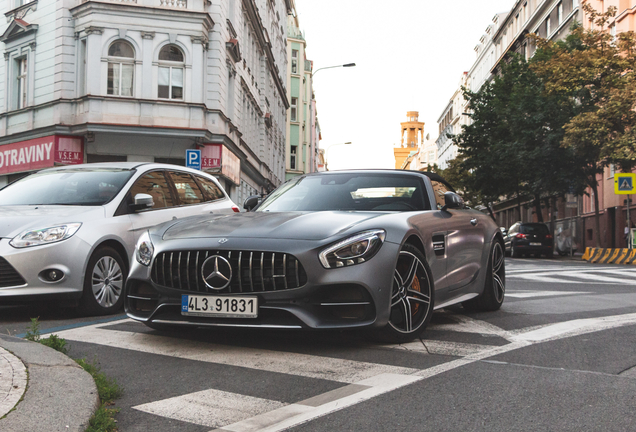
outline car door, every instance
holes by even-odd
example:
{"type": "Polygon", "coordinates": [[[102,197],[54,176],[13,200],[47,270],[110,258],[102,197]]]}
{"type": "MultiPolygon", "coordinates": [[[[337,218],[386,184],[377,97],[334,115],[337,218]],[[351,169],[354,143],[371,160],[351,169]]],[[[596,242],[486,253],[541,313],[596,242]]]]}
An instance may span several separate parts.
{"type": "MultiPolygon", "coordinates": [[[[449,292],[470,283],[477,275],[481,267],[481,262],[484,246],[485,230],[486,226],[482,219],[486,216],[474,210],[468,209],[451,209],[442,211],[445,213],[446,233],[444,243],[447,258],[446,269],[446,287],[449,292]]],[[[448,189],[442,182],[431,181],[438,206],[443,206],[443,196],[448,189]]]]}
{"type": "Polygon", "coordinates": [[[152,195],[154,204],[150,209],[130,213],[130,217],[132,224],[132,228],[136,243],[140,235],[152,226],[171,220],[179,215],[176,197],[172,187],[167,178],[165,170],[154,170],[146,173],[138,178],[131,186],[128,199],[130,203],[138,193],[152,195]]]}

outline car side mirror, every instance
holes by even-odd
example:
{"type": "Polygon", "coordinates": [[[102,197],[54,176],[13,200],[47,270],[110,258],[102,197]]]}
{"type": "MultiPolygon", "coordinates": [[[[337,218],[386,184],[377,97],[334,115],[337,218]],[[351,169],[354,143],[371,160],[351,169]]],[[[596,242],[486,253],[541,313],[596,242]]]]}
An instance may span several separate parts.
{"type": "Polygon", "coordinates": [[[135,195],[134,199],[134,203],[129,205],[129,208],[133,211],[137,212],[146,209],[154,207],[154,201],[152,196],[148,194],[140,193],[135,195]]]}
{"type": "Polygon", "coordinates": [[[446,211],[450,209],[460,209],[464,208],[464,202],[462,198],[457,194],[449,191],[444,194],[445,204],[441,210],[446,211]]]}
{"type": "Polygon", "coordinates": [[[254,209],[259,203],[260,199],[260,195],[254,195],[249,197],[244,201],[244,203],[243,207],[248,212],[254,209]]]}

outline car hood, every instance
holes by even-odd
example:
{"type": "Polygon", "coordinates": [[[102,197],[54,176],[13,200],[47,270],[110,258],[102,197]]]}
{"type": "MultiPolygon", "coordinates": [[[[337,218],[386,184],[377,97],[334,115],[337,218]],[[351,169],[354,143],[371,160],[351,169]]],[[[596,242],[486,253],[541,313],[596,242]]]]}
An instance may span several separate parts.
{"type": "Polygon", "coordinates": [[[0,238],[12,238],[24,231],[30,229],[36,229],[54,226],[58,224],[81,222],[104,217],[104,208],[101,206],[73,206],[39,205],[29,205],[27,206],[0,206],[0,238]]]}
{"type": "MultiPolygon", "coordinates": [[[[322,240],[349,230],[368,221],[381,217],[387,213],[323,211],[325,212],[283,212],[279,213],[259,212],[241,213],[233,215],[222,215],[214,217],[209,216],[189,218],[170,224],[163,234],[163,239],[168,240],[205,237],[214,238],[218,237],[231,238],[266,238],[308,240],[322,240]]],[[[368,229],[367,224],[360,229],[368,229]]]]}

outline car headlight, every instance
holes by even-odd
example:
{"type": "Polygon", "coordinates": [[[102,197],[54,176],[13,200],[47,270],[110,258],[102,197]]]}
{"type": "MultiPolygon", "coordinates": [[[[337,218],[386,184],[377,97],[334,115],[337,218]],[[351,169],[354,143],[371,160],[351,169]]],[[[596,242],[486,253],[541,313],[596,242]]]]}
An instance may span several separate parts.
{"type": "Polygon", "coordinates": [[[136,245],[135,252],[135,256],[137,261],[141,264],[148,267],[151,263],[154,252],[154,246],[147,231],[141,235],[136,245]]]}
{"type": "Polygon", "coordinates": [[[45,228],[28,230],[21,233],[15,237],[10,241],[10,245],[16,248],[23,248],[48,244],[61,241],[69,238],[75,234],[82,224],[80,223],[72,223],[45,228]]]}
{"type": "Polygon", "coordinates": [[[326,268],[338,268],[362,263],[367,261],[375,255],[381,246],[387,233],[383,230],[371,230],[362,232],[335,244],[320,252],[319,257],[321,264],[326,268]]]}

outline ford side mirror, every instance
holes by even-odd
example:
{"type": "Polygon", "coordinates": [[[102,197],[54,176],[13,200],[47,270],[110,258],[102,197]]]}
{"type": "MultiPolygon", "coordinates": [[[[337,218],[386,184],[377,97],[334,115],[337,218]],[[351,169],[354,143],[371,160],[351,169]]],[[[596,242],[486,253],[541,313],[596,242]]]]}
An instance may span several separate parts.
{"type": "Polygon", "coordinates": [[[135,195],[134,199],[134,203],[129,205],[129,208],[133,211],[137,212],[146,209],[152,208],[154,205],[153,197],[148,194],[140,193],[135,195]]]}
{"type": "Polygon", "coordinates": [[[445,205],[441,210],[446,211],[450,209],[460,209],[464,208],[464,201],[460,196],[453,192],[448,192],[444,193],[445,205]]]}
{"type": "Polygon", "coordinates": [[[243,207],[248,212],[254,209],[259,203],[260,199],[260,195],[254,195],[249,197],[244,201],[244,203],[243,207]]]}

